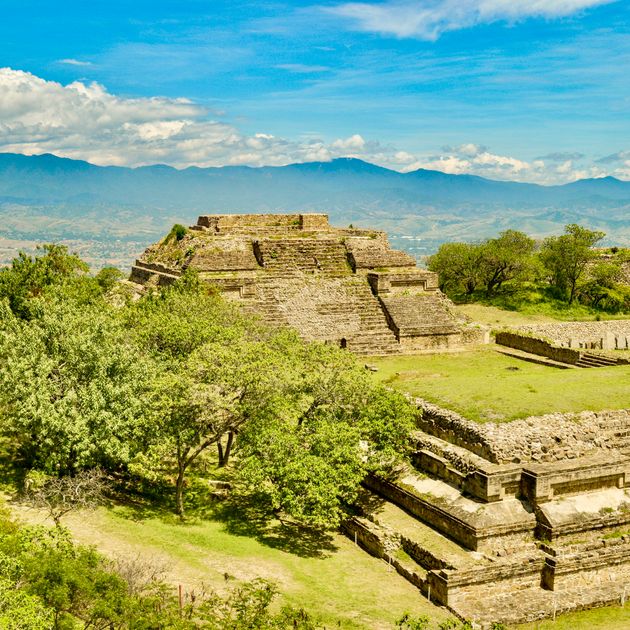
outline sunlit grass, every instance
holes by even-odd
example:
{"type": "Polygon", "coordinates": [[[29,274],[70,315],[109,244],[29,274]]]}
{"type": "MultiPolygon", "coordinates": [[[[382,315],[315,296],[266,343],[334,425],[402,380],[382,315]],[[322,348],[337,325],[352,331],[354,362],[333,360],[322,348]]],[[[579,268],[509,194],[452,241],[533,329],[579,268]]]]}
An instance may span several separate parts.
{"type": "Polygon", "coordinates": [[[620,409],[630,406],[630,366],[589,369],[559,369],[530,363],[500,354],[491,345],[459,353],[375,358],[370,361],[380,369],[374,377],[395,388],[454,410],[474,421],[502,421],[554,412],[575,412],[586,410],[620,409]]]}
{"type": "MultiPolygon", "coordinates": [[[[166,570],[166,577],[175,590],[180,583],[186,591],[207,587],[219,590],[233,587],[240,582],[260,577],[273,581],[281,594],[278,604],[289,604],[306,610],[330,628],[362,629],[369,628],[393,630],[396,621],[408,610],[415,616],[426,615],[437,623],[449,617],[447,611],[431,604],[409,583],[384,562],[372,557],[343,535],[336,533],[320,535],[277,522],[258,521],[251,513],[225,507],[219,500],[203,513],[203,518],[193,516],[184,523],[166,510],[115,505],[90,513],[72,515],[64,521],[79,542],[95,546],[106,555],[132,557],[152,560],[166,570]]],[[[18,510],[20,516],[34,520],[34,513],[18,510]]]]}
{"type": "Polygon", "coordinates": [[[627,630],[630,626],[630,604],[623,607],[613,606],[566,614],[558,616],[555,621],[551,619],[518,626],[514,629],[523,630],[627,630]]]}

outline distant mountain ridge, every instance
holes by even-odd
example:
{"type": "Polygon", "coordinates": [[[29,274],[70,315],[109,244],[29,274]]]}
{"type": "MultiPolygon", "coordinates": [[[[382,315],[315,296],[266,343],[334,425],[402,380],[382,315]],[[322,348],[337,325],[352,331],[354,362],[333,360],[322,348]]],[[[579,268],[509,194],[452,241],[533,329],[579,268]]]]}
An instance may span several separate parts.
{"type": "Polygon", "coordinates": [[[607,244],[630,246],[630,183],[610,177],[584,180],[556,186],[492,180],[472,175],[456,175],[421,169],[405,174],[352,158],[342,158],[331,161],[260,167],[236,166],[176,169],[165,164],[132,168],[112,166],[105,167],[48,154],[32,156],[0,152],[0,264],[4,264],[21,248],[32,248],[37,241],[64,241],[98,266],[105,263],[126,266],[145,247],[165,233],[174,222],[193,224],[199,214],[253,212],[327,212],[333,225],[357,225],[387,230],[393,245],[419,256],[430,253],[447,240],[474,240],[488,237],[508,228],[519,229],[538,237],[560,232],[565,224],[576,222],[608,233],[607,244]]]}
{"type": "Polygon", "coordinates": [[[423,169],[402,173],[353,158],[341,158],[328,162],[299,163],[276,167],[257,167],[233,166],[177,169],[162,164],[133,168],[109,166],[104,167],[47,154],[35,156],[5,153],[0,155],[0,197],[21,198],[45,203],[91,200],[106,203],[188,206],[226,204],[227,209],[236,211],[255,197],[258,205],[265,204],[264,197],[271,203],[289,206],[293,204],[318,204],[340,195],[346,199],[348,191],[359,185],[353,192],[359,197],[376,192],[391,197],[423,203],[505,203],[522,205],[558,203],[582,203],[587,200],[630,200],[630,183],[612,177],[582,180],[564,185],[552,186],[493,180],[471,175],[456,175],[423,169]]]}

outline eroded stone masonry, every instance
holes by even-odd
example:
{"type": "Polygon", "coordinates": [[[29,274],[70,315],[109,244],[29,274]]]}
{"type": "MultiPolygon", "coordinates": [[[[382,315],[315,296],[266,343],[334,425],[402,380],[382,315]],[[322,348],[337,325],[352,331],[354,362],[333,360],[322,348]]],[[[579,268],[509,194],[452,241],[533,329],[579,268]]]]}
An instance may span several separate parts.
{"type": "Polygon", "coordinates": [[[446,350],[485,340],[486,332],[457,319],[449,300],[439,291],[436,274],[417,267],[414,258],[403,252],[391,249],[385,233],[378,230],[330,227],[327,215],[316,214],[204,215],[178,240],[174,235],[148,248],[132,269],[131,280],[136,283],[165,285],[176,279],[187,268],[197,269],[202,279],[219,287],[224,295],[240,302],[247,311],[260,315],[269,323],[294,327],[305,339],[327,341],[361,354],[382,354],[446,350]]]}
{"type": "Polygon", "coordinates": [[[348,534],[374,555],[384,558],[429,598],[483,628],[495,620],[509,624],[541,619],[572,610],[611,604],[623,604],[630,592],[630,410],[545,415],[502,424],[472,422],[453,412],[417,399],[418,421],[412,465],[404,467],[395,478],[368,478],[361,501],[362,513],[345,524],[348,534]]]}

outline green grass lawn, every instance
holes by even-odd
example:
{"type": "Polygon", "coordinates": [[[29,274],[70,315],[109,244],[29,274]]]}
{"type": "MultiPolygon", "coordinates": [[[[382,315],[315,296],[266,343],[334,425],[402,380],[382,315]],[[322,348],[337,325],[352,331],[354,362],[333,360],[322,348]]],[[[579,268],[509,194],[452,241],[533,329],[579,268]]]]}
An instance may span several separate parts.
{"type": "Polygon", "coordinates": [[[628,630],[630,627],[630,604],[623,607],[612,607],[599,608],[586,611],[565,614],[557,617],[555,621],[551,620],[542,621],[518,626],[518,630],[628,630]]]}
{"type": "Polygon", "coordinates": [[[374,376],[388,385],[456,411],[469,419],[477,421],[504,421],[553,412],[575,412],[585,410],[619,409],[630,407],[630,366],[590,369],[559,369],[530,363],[500,354],[490,345],[459,353],[374,358],[370,361],[380,369],[374,376]]]}
{"type": "Polygon", "coordinates": [[[630,319],[630,314],[613,315],[605,313],[598,313],[594,316],[592,311],[580,305],[564,310],[537,309],[532,307],[521,310],[509,310],[495,306],[475,303],[456,304],[456,311],[469,317],[475,322],[486,325],[494,329],[526,325],[563,321],[595,321],[597,315],[601,320],[614,319],[630,319]]]}
{"type": "MultiPolygon", "coordinates": [[[[247,514],[221,512],[220,507],[184,524],[167,512],[153,511],[144,512],[119,506],[115,506],[69,517],[63,520],[78,541],[95,546],[105,554],[152,559],[167,570],[166,578],[175,587],[182,583],[187,591],[203,584],[219,590],[236,585],[239,581],[262,577],[275,581],[282,595],[282,601],[307,610],[331,628],[363,629],[368,628],[393,630],[395,621],[407,610],[414,615],[427,615],[437,623],[451,616],[446,611],[431,604],[410,584],[382,561],[372,557],[341,534],[313,536],[292,526],[284,526],[277,522],[264,526],[247,514]]],[[[41,523],[42,515],[13,506],[20,518],[41,523]]]]}
{"type": "Polygon", "coordinates": [[[486,325],[492,328],[499,328],[553,322],[558,321],[549,315],[537,313],[524,313],[512,310],[507,310],[493,306],[474,303],[469,304],[459,304],[455,307],[458,312],[471,318],[474,322],[486,325]]]}

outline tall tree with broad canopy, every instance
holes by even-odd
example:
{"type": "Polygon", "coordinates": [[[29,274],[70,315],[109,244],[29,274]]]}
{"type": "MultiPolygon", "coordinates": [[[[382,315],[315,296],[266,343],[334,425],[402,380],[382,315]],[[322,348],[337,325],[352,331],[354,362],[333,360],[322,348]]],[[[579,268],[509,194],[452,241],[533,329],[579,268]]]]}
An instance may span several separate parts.
{"type": "Polygon", "coordinates": [[[239,460],[236,472],[238,491],[305,525],[321,529],[336,528],[343,515],[345,506],[353,502],[362,479],[371,471],[385,471],[395,464],[405,450],[414,419],[414,410],[403,396],[375,385],[366,371],[359,366],[355,358],[332,346],[321,344],[304,345],[293,354],[297,369],[297,378],[287,382],[289,386],[284,396],[288,402],[278,413],[262,414],[246,425],[240,437],[239,460]]]}
{"type": "Polygon", "coordinates": [[[565,227],[565,234],[547,238],[543,244],[540,255],[542,261],[549,274],[550,283],[556,290],[570,305],[576,297],[579,284],[585,277],[588,266],[598,255],[591,249],[606,236],[604,232],[591,230],[576,224],[570,224],[565,227]]]}
{"type": "Polygon", "coordinates": [[[38,316],[26,321],[14,315],[6,300],[0,303],[0,419],[2,432],[10,438],[27,468],[36,468],[54,475],[75,474],[79,469],[100,466],[112,470],[125,464],[132,454],[135,432],[142,416],[146,413],[151,374],[150,364],[132,343],[127,330],[105,303],[80,306],[69,301],[39,300],[29,308],[38,310],[38,316]]]}
{"type": "Polygon", "coordinates": [[[488,295],[496,293],[504,283],[517,279],[526,279],[532,269],[535,241],[522,232],[514,230],[508,230],[503,232],[496,238],[489,239],[480,246],[480,270],[482,282],[488,295]]]}
{"type": "Polygon", "coordinates": [[[481,282],[481,246],[471,243],[443,243],[435,254],[428,259],[428,268],[438,274],[440,288],[442,291],[463,292],[467,295],[472,295],[481,282]]]}
{"type": "Polygon", "coordinates": [[[271,399],[275,399],[282,388],[278,382],[284,372],[274,368],[274,362],[280,355],[272,351],[274,339],[287,333],[270,331],[252,319],[243,317],[233,306],[224,302],[216,292],[199,283],[194,276],[187,276],[179,282],[161,292],[148,295],[130,308],[127,318],[140,344],[163,368],[155,381],[152,419],[145,425],[146,447],[135,463],[140,467],[162,467],[165,458],[174,460],[176,469],[176,512],[184,516],[184,491],[187,474],[192,464],[211,447],[217,447],[220,456],[219,465],[225,465],[229,460],[236,434],[253,415],[264,413],[271,399]]]}

